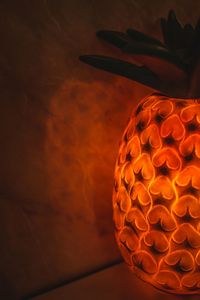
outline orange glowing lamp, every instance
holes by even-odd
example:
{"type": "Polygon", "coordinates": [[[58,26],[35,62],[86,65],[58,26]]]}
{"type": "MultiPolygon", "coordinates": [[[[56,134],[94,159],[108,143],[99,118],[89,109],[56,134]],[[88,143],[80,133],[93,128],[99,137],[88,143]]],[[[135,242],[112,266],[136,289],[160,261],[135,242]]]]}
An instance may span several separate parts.
{"type": "Polygon", "coordinates": [[[200,99],[200,66],[199,62],[200,50],[200,23],[198,22],[195,29],[187,23],[184,27],[177,21],[175,14],[171,10],[167,20],[161,18],[161,25],[165,44],[153,38],[147,36],[131,28],[125,33],[110,31],[98,31],[98,36],[118,47],[123,51],[130,54],[140,62],[140,66],[119,60],[102,56],[89,55],[80,57],[81,60],[98,68],[121,75],[142,83],[155,89],[160,92],[149,96],[142,100],[134,111],[123,134],[115,169],[115,182],[113,196],[114,221],[116,228],[116,239],[125,261],[140,278],[165,291],[178,294],[200,294],[200,99]]]}

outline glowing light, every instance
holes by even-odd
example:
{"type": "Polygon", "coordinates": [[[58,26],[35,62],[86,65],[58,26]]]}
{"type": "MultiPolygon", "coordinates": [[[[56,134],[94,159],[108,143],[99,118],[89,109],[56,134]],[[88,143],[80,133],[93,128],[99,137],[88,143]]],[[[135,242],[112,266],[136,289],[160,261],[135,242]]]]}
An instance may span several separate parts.
{"type": "Polygon", "coordinates": [[[123,257],[129,266],[139,277],[157,287],[166,291],[179,294],[200,294],[200,126],[200,103],[194,99],[172,99],[156,94],[147,97],[141,101],[133,113],[121,140],[119,154],[116,165],[115,174],[115,186],[113,194],[114,221],[116,225],[116,238],[123,257]]]}

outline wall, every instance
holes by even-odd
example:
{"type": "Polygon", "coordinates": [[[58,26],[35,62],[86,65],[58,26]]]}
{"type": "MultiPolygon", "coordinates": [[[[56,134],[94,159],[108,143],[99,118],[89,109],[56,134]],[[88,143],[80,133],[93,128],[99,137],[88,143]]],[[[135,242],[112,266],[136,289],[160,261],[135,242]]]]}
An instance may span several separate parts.
{"type": "Polygon", "coordinates": [[[0,299],[19,299],[53,287],[114,263],[121,259],[114,240],[111,202],[113,179],[113,172],[119,141],[131,111],[138,101],[151,90],[125,79],[96,70],[79,62],[78,55],[91,53],[113,55],[126,59],[130,58],[95,38],[95,31],[101,29],[123,30],[132,27],[159,37],[159,16],[166,16],[169,9],[174,8],[182,22],[196,22],[200,5],[198,1],[140,1],[126,0],[98,1],[93,0],[55,1],[51,0],[35,1],[0,1],[0,37],[1,41],[0,56],[0,99],[1,103],[0,118],[0,245],[0,299]]]}

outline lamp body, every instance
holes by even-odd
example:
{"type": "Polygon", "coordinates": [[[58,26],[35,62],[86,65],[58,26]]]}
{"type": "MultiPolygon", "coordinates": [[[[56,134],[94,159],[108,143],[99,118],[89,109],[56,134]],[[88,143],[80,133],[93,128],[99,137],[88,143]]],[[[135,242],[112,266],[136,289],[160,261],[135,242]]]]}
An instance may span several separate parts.
{"type": "Polygon", "coordinates": [[[124,259],[134,273],[142,279],[162,290],[177,294],[200,294],[200,101],[196,99],[183,99],[171,98],[157,94],[153,94],[142,100],[132,114],[122,137],[118,156],[115,168],[115,179],[113,195],[113,216],[116,229],[116,238],[119,248],[124,259]]]}

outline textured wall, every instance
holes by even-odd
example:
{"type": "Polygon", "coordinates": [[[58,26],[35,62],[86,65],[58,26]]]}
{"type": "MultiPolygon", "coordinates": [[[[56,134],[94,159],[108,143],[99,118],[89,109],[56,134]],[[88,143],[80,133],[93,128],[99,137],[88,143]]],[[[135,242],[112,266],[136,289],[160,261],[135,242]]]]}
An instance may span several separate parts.
{"type": "MultiPolygon", "coordinates": [[[[170,8],[174,8],[182,21],[196,22],[200,5],[198,1],[174,1],[120,0],[104,1],[91,0],[83,1],[79,0],[67,1],[39,0],[35,1],[17,0],[0,2],[0,37],[1,41],[0,56],[0,97],[1,101],[0,120],[0,137],[1,141],[0,162],[0,293],[0,299],[16,299],[59,284],[118,260],[120,256],[114,241],[111,204],[113,170],[118,147],[118,143],[132,108],[139,99],[151,91],[138,84],[93,69],[79,62],[77,58],[80,54],[95,53],[104,53],[111,55],[113,48],[95,38],[95,31],[103,28],[121,30],[131,27],[159,36],[159,16],[165,16],[170,8]]],[[[116,50],[115,55],[122,57],[116,50]]]]}

